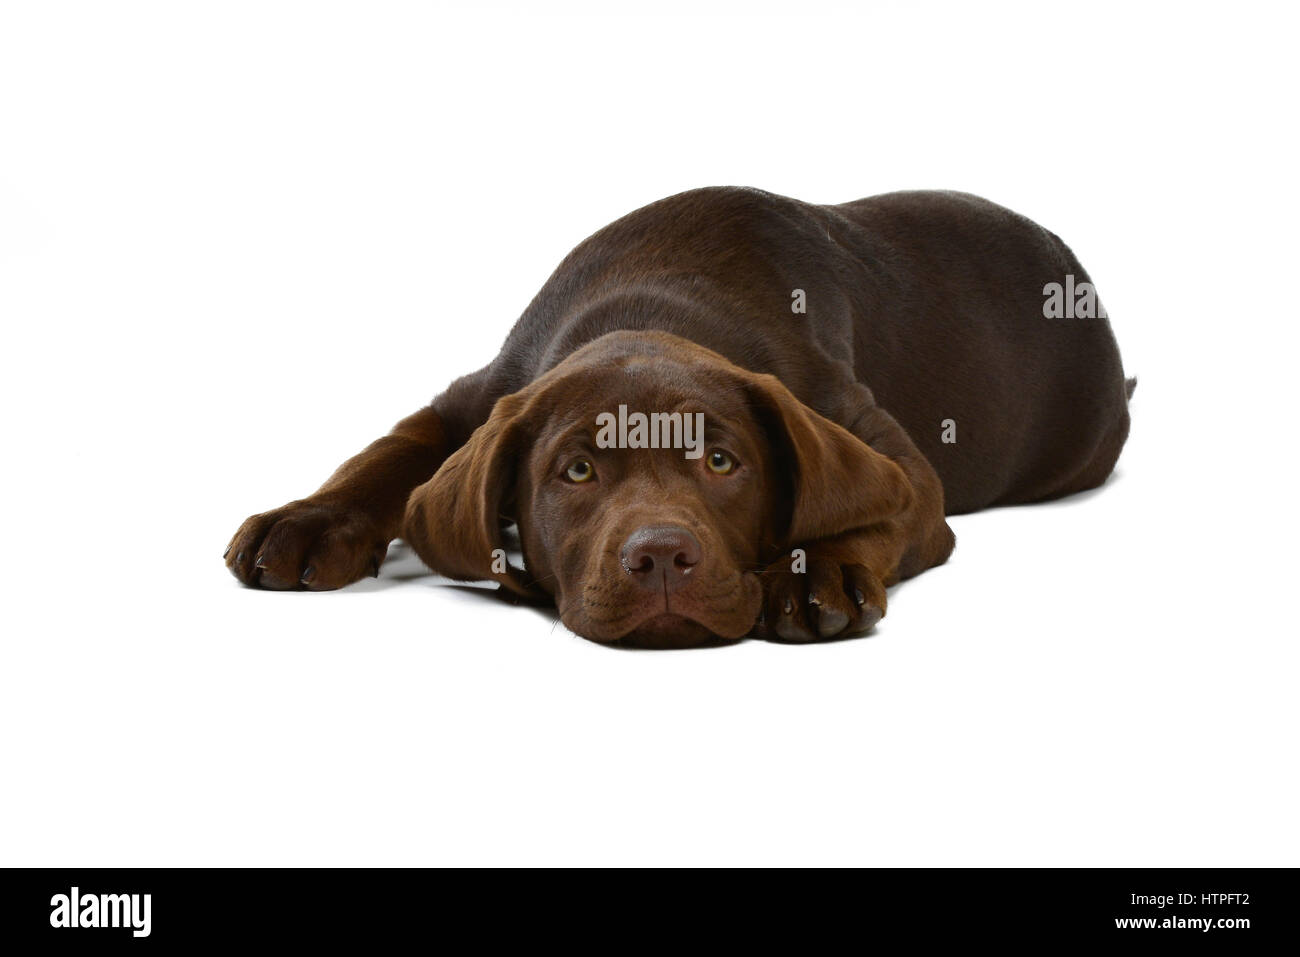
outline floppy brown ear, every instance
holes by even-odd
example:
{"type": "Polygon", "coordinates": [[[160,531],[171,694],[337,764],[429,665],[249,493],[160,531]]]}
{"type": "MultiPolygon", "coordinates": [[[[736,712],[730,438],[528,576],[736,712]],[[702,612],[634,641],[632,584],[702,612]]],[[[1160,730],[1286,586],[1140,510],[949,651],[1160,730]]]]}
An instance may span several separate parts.
{"type": "Polygon", "coordinates": [[[528,586],[523,572],[506,561],[501,532],[501,505],[515,486],[515,465],[527,440],[520,418],[526,403],[519,393],[500,398],[487,421],[474,432],[466,443],[446,460],[433,477],[411,493],[407,504],[402,536],[431,569],[450,578],[464,581],[495,580],[515,593],[530,596],[536,593],[528,586]]]}
{"type": "Polygon", "coordinates": [[[800,401],[773,375],[754,375],[749,383],[751,398],[770,435],[776,469],[784,475],[791,504],[784,537],[787,546],[829,537],[895,517],[910,506],[915,493],[901,468],[841,426],[818,414],[800,401]]]}

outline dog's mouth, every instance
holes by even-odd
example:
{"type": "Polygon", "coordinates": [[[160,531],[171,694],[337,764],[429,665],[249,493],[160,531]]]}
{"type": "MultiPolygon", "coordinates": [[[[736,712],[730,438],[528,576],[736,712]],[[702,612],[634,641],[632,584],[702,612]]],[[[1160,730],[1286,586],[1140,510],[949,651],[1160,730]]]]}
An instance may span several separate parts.
{"type": "Polygon", "coordinates": [[[761,604],[761,586],[756,575],[737,572],[720,579],[709,577],[689,588],[658,594],[648,591],[631,592],[622,579],[600,581],[583,588],[581,601],[561,604],[561,618],[571,630],[594,641],[629,647],[654,648],[679,648],[718,645],[739,640],[752,630],[761,604]]]}
{"type": "Polygon", "coordinates": [[[699,622],[674,613],[662,613],[642,623],[618,640],[618,644],[631,647],[662,649],[684,648],[726,644],[736,640],[721,637],[699,622]]]}

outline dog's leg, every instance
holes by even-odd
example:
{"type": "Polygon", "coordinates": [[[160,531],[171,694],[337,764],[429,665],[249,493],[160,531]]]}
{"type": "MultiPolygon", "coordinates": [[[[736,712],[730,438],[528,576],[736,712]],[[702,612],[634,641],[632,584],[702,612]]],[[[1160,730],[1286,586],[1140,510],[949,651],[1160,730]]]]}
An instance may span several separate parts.
{"type": "Polygon", "coordinates": [[[390,541],[398,535],[410,492],[434,474],[451,451],[443,418],[431,405],[400,421],[392,431],[343,464],[319,490],[309,497],[248,518],[236,533],[224,555],[228,569],[246,585],[278,590],[293,589],[326,590],[339,588],[368,575],[376,575],[390,541]]]}
{"type": "Polygon", "coordinates": [[[764,572],[765,599],[762,619],[755,632],[756,636],[788,641],[808,642],[863,633],[875,625],[886,611],[886,587],[946,561],[956,540],[944,517],[943,488],[937,474],[900,425],[884,411],[872,405],[849,428],[875,450],[893,460],[905,473],[913,492],[910,507],[890,519],[802,545],[802,555],[787,554],[764,572]]]}

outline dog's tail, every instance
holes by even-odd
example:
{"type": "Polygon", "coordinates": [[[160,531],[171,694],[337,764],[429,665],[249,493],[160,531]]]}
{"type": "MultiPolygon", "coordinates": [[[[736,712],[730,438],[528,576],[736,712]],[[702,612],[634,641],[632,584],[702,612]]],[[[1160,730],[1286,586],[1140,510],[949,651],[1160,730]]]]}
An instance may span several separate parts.
{"type": "Polygon", "coordinates": [[[1138,383],[1137,377],[1130,377],[1125,380],[1126,397],[1131,400],[1138,383]]]}

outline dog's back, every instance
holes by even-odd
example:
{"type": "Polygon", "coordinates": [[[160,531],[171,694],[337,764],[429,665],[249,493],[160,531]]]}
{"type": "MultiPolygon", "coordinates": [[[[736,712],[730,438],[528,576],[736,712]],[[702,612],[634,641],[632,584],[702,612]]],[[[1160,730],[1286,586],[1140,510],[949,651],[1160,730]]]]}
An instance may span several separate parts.
{"type": "Polygon", "coordinates": [[[588,341],[615,330],[663,330],[695,340],[749,370],[774,374],[811,408],[846,426],[858,397],[845,398],[847,376],[870,388],[877,404],[899,421],[941,476],[948,513],[1056,497],[1098,485],[1110,473],[1128,431],[1126,388],[1115,339],[1105,316],[1048,318],[1044,313],[1046,286],[1081,290],[1089,275],[1058,237],[1016,213],[969,194],[935,191],[892,193],[835,206],[819,206],[749,188],[719,187],[679,193],[629,214],[585,240],[562,262],[515,327],[497,361],[486,372],[497,396],[522,387],[588,341]]]}

